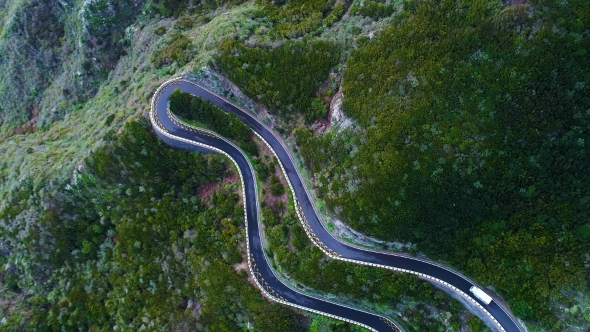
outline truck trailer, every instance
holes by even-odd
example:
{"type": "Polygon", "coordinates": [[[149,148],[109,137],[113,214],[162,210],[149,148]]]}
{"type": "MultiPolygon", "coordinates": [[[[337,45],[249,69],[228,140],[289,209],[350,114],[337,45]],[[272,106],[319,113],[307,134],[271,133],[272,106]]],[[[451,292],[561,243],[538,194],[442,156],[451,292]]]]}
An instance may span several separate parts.
{"type": "Polygon", "coordinates": [[[492,298],[479,288],[475,286],[471,286],[470,290],[477,298],[483,302],[488,305],[491,303],[492,299],[492,298]]]}

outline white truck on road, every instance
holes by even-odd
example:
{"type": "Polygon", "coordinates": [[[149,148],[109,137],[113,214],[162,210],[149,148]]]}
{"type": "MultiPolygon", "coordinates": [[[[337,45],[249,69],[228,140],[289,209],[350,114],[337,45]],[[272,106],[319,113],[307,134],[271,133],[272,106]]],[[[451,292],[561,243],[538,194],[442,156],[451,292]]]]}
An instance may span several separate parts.
{"type": "Polygon", "coordinates": [[[478,299],[482,301],[486,304],[488,305],[491,303],[492,299],[492,298],[479,288],[475,286],[471,286],[470,290],[478,299]]]}

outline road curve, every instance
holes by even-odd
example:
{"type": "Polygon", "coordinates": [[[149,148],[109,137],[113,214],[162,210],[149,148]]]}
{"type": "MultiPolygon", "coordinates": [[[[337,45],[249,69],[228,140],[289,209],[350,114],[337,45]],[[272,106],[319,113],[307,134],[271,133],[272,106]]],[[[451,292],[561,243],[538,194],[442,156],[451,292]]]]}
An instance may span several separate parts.
{"type": "Polygon", "coordinates": [[[351,246],[333,237],[325,228],[321,222],[291,155],[280,139],[274,132],[251,115],[223,98],[195,84],[182,79],[177,78],[168,81],[158,88],[152,100],[150,119],[157,134],[168,144],[175,147],[190,149],[204,149],[222,153],[229,157],[237,166],[243,185],[248,245],[249,265],[255,280],[261,290],[269,297],[278,302],[351,322],[379,332],[392,331],[400,329],[395,323],[376,315],[302,294],[283,284],[278,278],[269,264],[261,243],[259,224],[259,204],[256,189],[255,174],[247,158],[236,146],[212,132],[188,126],[180,122],[167,108],[168,97],[176,88],[209,101],[223,110],[234,114],[251,128],[271,149],[277,157],[296,200],[296,210],[307,234],[318,247],[331,258],[415,274],[422,278],[439,284],[465,297],[487,314],[497,330],[513,332],[524,331],[509,311],[495,298],[489,305],[472,296],[469,290],[475,283],[460,274],[434,262],[403,254],[372,251],[351,246]]]}

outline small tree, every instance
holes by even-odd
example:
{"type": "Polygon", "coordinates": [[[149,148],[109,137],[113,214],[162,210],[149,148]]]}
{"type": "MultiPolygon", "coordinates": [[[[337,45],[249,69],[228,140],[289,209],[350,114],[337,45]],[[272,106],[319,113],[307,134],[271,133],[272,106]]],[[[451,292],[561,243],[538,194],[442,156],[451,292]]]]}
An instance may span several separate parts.
{"type": "Polygon", "coordinates": [[[314,98],[312,101],[310,110],[306,112],[305,113],[305,118],[307,122],[312,122],[318,119],[325,118],[327,115],[327,107],[323,102],[322,100],[318,98],[314,98]]]}
{"type": "Polygon", "coordinates": [[[271,178],[271,183],[270,188],[272,195],[277,196],[284,194],[285,190],[283,185],[282,184],[279,180],[277,176],[273,174],[271,178]]]}

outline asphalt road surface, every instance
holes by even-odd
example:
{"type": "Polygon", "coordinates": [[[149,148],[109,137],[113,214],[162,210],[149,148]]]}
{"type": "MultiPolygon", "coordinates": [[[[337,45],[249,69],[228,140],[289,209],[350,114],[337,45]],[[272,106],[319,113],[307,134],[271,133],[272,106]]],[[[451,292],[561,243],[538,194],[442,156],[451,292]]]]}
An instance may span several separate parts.
{"type": "Polygon", "coordinates": [[[163,127],[166,133],[156,130],[159,136],[168,144],[177,147],[187,146],[187,141],[205,145],[224,152],[232,158],[242,173],[245,195],[250,267],[260,286],[276,300],[357,322],[380,332],[396,331],[396,324],[379,316],[301,294],[285,285],[276,277],[265,256],[260,238],[258,201],[257,200],[255,175],[245,156],[232,144],[223,139],[192,130],[172,120],[167,111],[167,98],[176,88],[209,101],[223,110],[234,114],[267,142],[275,152],[290,182],[299,206],[298,211],[307,229],[317,244],[333,258],[398,270],[416,274],[423,278],[443,285],[456,292],[467,296],[476,306],[480,306],[491,315],[490,319],[497,322],[497,329],[516,332],[522,330],[508,310],[497,302],[496,298],[488,305],[473,296],[469,290],[474,283],[458,273],[433,262],[403,254],[380,252],[353,247],[334,238],[324,227],[320,221],[296,166],[289,153],[278,136],[251,115],[218,96],[192,83],[182,80],[166,84],[159,91],[153,102],[152,109],[157,120],[152,119],[152,123],[155,128],[163,127]]]}

